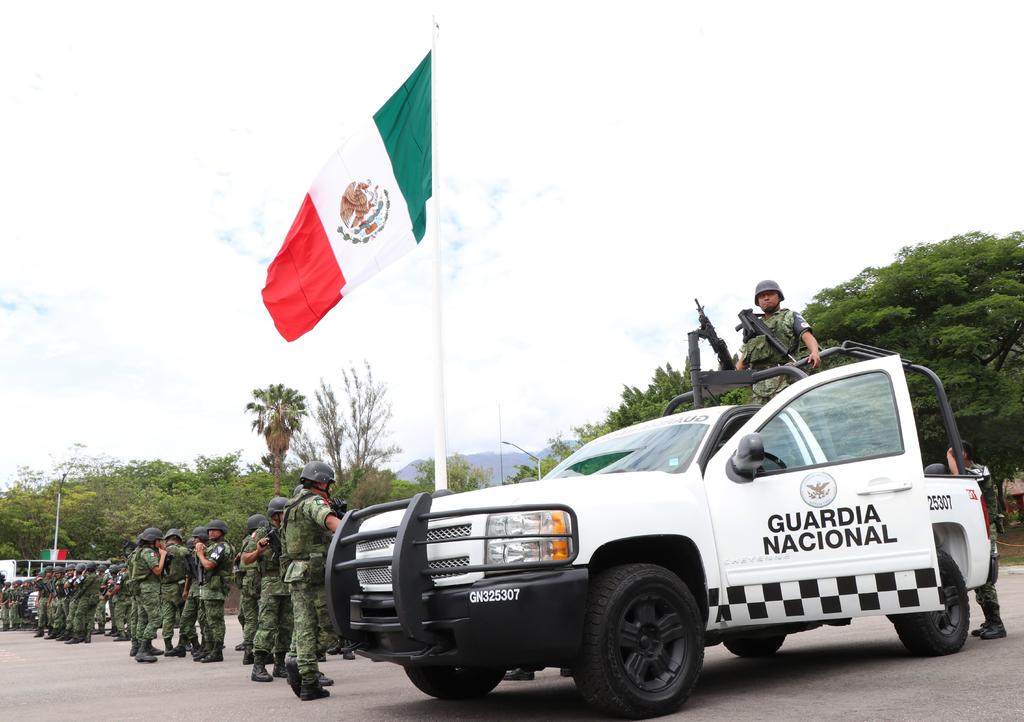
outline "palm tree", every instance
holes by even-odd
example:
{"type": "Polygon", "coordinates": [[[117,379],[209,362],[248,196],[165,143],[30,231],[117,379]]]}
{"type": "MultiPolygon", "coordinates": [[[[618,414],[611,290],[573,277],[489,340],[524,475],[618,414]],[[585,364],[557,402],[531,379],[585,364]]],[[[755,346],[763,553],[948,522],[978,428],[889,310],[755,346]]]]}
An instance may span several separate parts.
{"type": "Polygon", "coordinates": [[[272,384],[266,388],[253,390],[254,401],[247,404],[246,411],[254,414],[256,418],[252,421],[252,429],[265,437],[268,449],[273,459],[273,471],[275,479],[275,495],[279,496],[281,492],[281,480],[284,458],[289,448],[292,437],[300,430],[302,419],[306,412],[305,397],[294,389],[288,388],[281,384],[272,384]]]}

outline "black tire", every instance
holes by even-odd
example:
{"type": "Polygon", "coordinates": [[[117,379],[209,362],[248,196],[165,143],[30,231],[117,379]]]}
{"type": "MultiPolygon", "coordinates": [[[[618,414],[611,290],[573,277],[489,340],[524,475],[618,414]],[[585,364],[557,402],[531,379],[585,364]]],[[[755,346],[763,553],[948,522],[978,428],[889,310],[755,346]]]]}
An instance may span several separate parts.
{"type": "Polygon", "coordinates": [[[970,624],[970,611],[968,595],[961,572],[951,557],[943,551],[938,551],[940,578],[940,597],[944,600],[945,609],[939,611],[894,615],[889,616],[901,641],[912,654],[920,656],[940,656],[957,652],[963,647],[968,635],[970,624]]]}
{"type": "Polygon", "coordinates": [[[426,694],[441,699],[466,699],[484,696],[494,689],[503,679],[505,670],[484,668],[437,666],[411,666],[404,668],[407,676],[417,688],[426,694]]]}
{"type": "Polygon", "coordinates": [[[733,654],[740,657],[763,657],[773,655],[782,645],[787,635],[783,634],[779,636],[730,639],[723,642],[724,646],[733,654]]]}
{"type": "Polygon", "coordinates": [[[704,621],[691,592],[675,574],[662,567],[649,564],[630,564],[610,568],[591,579],[580,652],[573,669],[576,686],[587,703],[602,712],[629,718],[655,717],[677,711],[694,689],[701,672],[704,658],[704,621]]]}

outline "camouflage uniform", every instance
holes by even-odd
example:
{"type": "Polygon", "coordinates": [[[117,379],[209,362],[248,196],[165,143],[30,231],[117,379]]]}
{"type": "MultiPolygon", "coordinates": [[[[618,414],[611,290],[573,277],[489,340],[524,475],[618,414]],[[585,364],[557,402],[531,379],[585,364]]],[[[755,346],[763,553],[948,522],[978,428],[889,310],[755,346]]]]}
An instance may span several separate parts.
{"type": "MultiPolygon", "coordinates": [[[[161,602],[161,623],[163,639],[166,651],[171,651],[173,644],[174,627],[179,621],[184,603],[182,596],[183,585],[186,574],[185,559],[189,552],[182,544],[171,541],[166,544],[166,555],[164,571],[159,581],[159,590],[161,602]]],[[[184,649],[182,644],[181,654],[175,656],[183,656],[184,649]]]]}
{"type": "MultiPolygon", "coordinates": [[[[259,603],[257,630],[253,643],[254,651],[266,655],[273,653],[276,666],[283,666],[284,656],[291,644],[293,623],[291,598],[288,587],[281,579],[281,559],[272,551],[268,551],[259,560],[262,570],[261,592],[259,603]]],[[[256,531],[256,543],[268,534],[268,529],[263,528],[256,531]]]]}
{"type": "Polygon", "coordinates": [[[95,600],[98,596],[102,578],[96,573],[95,566],[87,569],[81,578],[76,594],[78,595],[75,615],[72,627],[73,633],[72,643],[76,640],[87,643],[91,641],[91,623],[94,618],[96,605],[95,600]]]}
{"type": "MultiPolygon", "coordinates": [[[[789,349],[790,354],[795,354],[799,346],[802,334],[812,329],[800,314],[788,309],[780,309],[773,314],[763,316],[762,320],[780,342],[789,349]]],[[[789,359],[775,351],[764,336],[757,336],[743,344],[741,351],[745,367],[755,371],[762,370],[787,363],[789,359]]],[[[785,388],[790,383],[786,377],[779,376],[755,383],[752,388],[754,403],[763,405],[785,388]]]]}
{"type": "Polygon", "coordinates": [[[200,598],[206,615],[209,633],[207,642],[209,650],[219,656],[223,646],[226,631],[224,616],[224,602],[230,592],[231,567],[235,552],[229,542],[224,537],[215,541],[211,540],[204,553],[207,560],[215,563],[215,568],[203,571],[203,582],[200,588],[200,598]]]}
{"type": "Polygon", "coordinates": [[[325,521],[332,513],[331,507],[320,495],[305,491],[289,503],[285,513],[283,538],[285,555],[290,561],[283,577],[291,592],[294,619],[293,642],[295,647],[299,673],[304,683],[312,683],[318,676],[317,654],[320,641],[316,598],[325,596],[324,580],[327,545],[324,535],[329,532],[325,521]]]}
{"type": "MultiPolygon", "coordinates": [[[[243,632],[243,644],[246,651],[252,650],[255,636],[257,632],[258,625],[261,584],[261,574],[258,561],[250,564],[246,564],[240,560],[241,579],[240,584],[240,617],[244,617],[243,632]]],[[[246,536],[238,554],[243,555],[256,549],[255,535],[261,531],[257,530],[246,536]]]]}
{"type": "Polygon", "coordinates": [[[63,634],[65,623],[62,600],[64,592],[64,572],[63,568],[55,568],[51,584],[52,593],[48,602],[48,616],[50,628],[50,632],[47,636],[46,639],[55,639],[63,634]]]}
{"type": "Polygon", "coordinates": [[[193,655],[195,659],[208,644],[209,634],[207,620],[200,598],[200,579],[192,575],[192,571],[199,570],[199,562],[197,556],[192,547],[195,539],[206,540],[195,533],[189,543],[189,552],[190,558],[187,582],[188,592],[181,614],[179,644],[192,645],[193,655]],[[201,645],[199,636],[196,631],[197,621],[202,636],[201,645]]]}
{"type": "Polygon", "coordinates": [[[38,592],[37,603],[37,632],[35,636],[41,637],[50,626],[49,611],[48,605],[50,596],[50,585],[52,578],[52,568],[46,567],[43,574],[36,582],[36,588],[38,592]]]}
{"type": "Polygon", "coordinates": [[[139,548],[135,562],[135,570],[133,576],[133,582],[136,589],[136,602],[138,607],[135,639],[142,643],[149,642],[156,638],[156,631],[161,622],[160,605],[160,581],[151,570],[159,564],[159,553],[157,549],[151,546],[144,546],[139,548]]]}
{"type": "MultiPolygon", "coordinates": [[[[992,555],[998,553],[997,541],[1000,519],[998,500],[998,491],[987,467],[982,466],[975,463],[967,467],[967,472],[977,478],[988,513],[991,550],[992,555]]],[[[986,625],[1000,618],[1000,607],[996,590],[994,584],[987,583],[976,588],[976,600],[984,613],[986,625]]]]}

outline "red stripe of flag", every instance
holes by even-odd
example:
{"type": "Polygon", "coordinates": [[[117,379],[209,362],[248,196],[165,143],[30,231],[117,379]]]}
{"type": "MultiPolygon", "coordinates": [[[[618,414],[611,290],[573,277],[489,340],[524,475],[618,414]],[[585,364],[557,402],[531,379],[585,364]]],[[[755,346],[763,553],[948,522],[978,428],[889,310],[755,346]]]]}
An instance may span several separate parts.
{"type": "Polygon", "coordinates": [[[307,194],[279,252],[268,268],[266,284],[262,292],[263,300],[280,334],[288,341],[293,341],[312,329],[341,299],[340,291],[346,282],[312,201],[307,194]]]}

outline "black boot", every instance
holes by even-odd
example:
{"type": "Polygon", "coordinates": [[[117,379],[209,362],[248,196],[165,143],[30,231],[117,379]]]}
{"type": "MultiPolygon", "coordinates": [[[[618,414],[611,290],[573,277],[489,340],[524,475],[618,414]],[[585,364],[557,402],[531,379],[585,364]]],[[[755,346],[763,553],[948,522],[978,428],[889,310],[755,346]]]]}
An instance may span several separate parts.
{"type": "Polygon", "coordinates": [[[254,664],[254,656],[250,645],[244,645],[244,649],[242,661],[242,666],[248,666],[254,664]]]}
{"type": "Polygon", "coordinates": [[[131,645],[129,656],[132,657],[136,657],[138,652],[140,648],[140,642],[133,639],[131,645]]]}
{"type": "Polygon", "coordinates": [[[1007,633],[1003,624],[999,616],[995,616],[990,621],[987,628],[979,635],[979,639],[986,640],[997,639],[1006,637],[1007,633]]]}
{"type": "Polygon", "coordinates": [[[82,642],[87,644],[91,643],[91,639],[92,635],[87,633],[85,637],[82,640],[82,642]]]}
{"type": "Polygon", "coordinates": [[[321,686],[326,687],[334,685],[334,680],[325,676],[321,671],[317,671],[317,679],[321,686]]]}
{"type": "Polygon", "coordinates": [[[287,657],[285,664],[288,682],[292,690],[297,697],[301,697],[301,693],[303,682],[298,667],[297,659],[294,657],[287,657]]]}
{"type": "Polygon", "coordinates": [[[272,674],[273,677],[282,678],[287,678],[288,676],[285,663],[285,653],[276,653],[274,656],[274,664],[272,674]]]}
{"type": "Polygon", "coordinates": [[[179,637],[179,642],[177,646],[169,649],[165,652],[165,657],[182,657],[182,658],[186,656],[186,649],[183,641],[179,637]]]}
{"type": "Polygon", "coordinates": [[[205,656],[211,652],[209,645],[204,642],[202,645],[198,645],[192,654],[193,661],[200,662],[205,656]]]}
{"type": "Polygon", "coordinates": [[[219,645],[214,645],[214,649],[201,660],[202,663],[224,662],[222,651],[223,648],[219,645]]]}
{"type": "Polygon", "coordinates": [[[254,652],[254,661],[251,673],[251,680],[255,682],[273,682],[273,676],[266,671],[267,653],[259,651],[254,652]]]}
{"type": "Polygon", "coordinates": [[[245,646],[244,642],[235,646],[235,651],[244,651],[245,647],[245,646]]]}
{"type": "Polygon", "coordinates": [[[39,628],[33,636],[37,638],[39,637],[43,637],[45,632],[43,628],[39,628]]]}
{"type": "Polygon", "coordinates": [[[144,640],[140,646],[136,655],[136,661],[142,663],[154,663],[158,661],[156,656],[153,652],[157,651],[152,646],[151,640],[144,640]]]}
{"type": "Polygon", "coordinates": [[[990,622],[987,618],[979,627],[971,631],[972,636],[978,637],[987,630],[990,624],[990,622]]]}
{"type": "Polygon", "coordinates": [[[307,701],[314,700],[330,696],[330,692],[322,687],[319,679],[314,678],[310,681],[303,679],[301,683],[299,696],[301,701],[307,701]]]}
{"type": "Polygon", "coordinates": [[[64,642],[67,645],[78,644],[83,642],[84,640],[82,637],[74,636],[64,642]]]}

